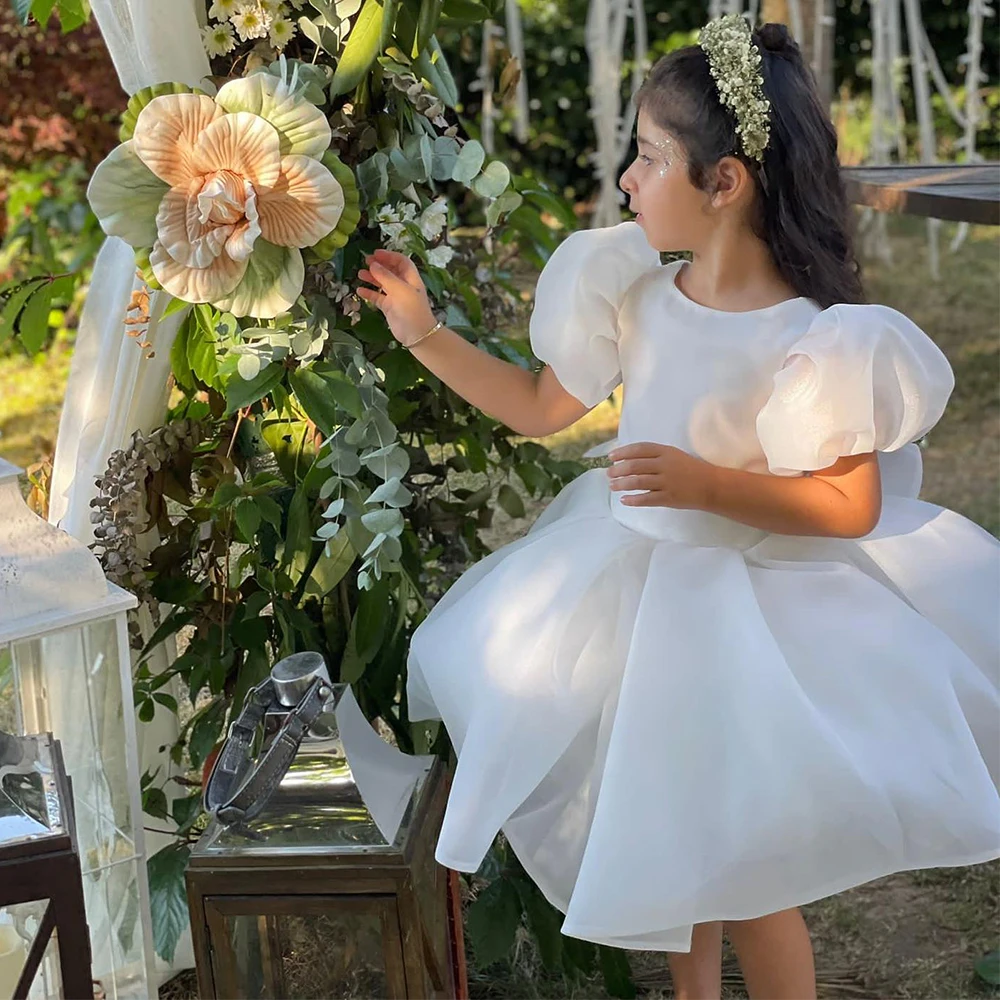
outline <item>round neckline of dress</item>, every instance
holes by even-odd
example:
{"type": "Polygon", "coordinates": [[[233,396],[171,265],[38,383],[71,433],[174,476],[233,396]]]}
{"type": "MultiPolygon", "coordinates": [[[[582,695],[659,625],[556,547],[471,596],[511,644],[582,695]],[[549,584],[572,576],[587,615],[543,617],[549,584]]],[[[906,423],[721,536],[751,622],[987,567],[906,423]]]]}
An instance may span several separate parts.
{"type": "Polygon", "coordinates": [[[811,301],[803,296],[798,296],[784,300],[766,307],[750,310],[735,311],[721,310],[701,304],[687,296],[677,285],[677,279],[681,271],[690,263],[680,259],[669,278],[669,286],[672,294],[682,302],[693,309],[709,314],[731,318],[758,316],[769,313],[790,305],[811,301]]]}

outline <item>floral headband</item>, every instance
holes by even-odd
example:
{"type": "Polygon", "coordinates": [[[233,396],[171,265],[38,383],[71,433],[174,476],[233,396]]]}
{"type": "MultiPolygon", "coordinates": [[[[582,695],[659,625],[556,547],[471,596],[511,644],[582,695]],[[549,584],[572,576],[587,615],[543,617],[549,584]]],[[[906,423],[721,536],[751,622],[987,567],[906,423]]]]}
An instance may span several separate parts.
{"type": "Polygon", "coordinates": [[[721,103],[731,109],[736,119],[736,130],[741,139],[744,152],[748,157],[761,161],[769,139],[769,120],[770,104],[763,92],[763,80],[759,72],[761,54],[751,38],[750,25],[741,14],[729,14],[710,21],[700,32],[699,45],[707,54],[711,74],[718,88],[721,103]]]}

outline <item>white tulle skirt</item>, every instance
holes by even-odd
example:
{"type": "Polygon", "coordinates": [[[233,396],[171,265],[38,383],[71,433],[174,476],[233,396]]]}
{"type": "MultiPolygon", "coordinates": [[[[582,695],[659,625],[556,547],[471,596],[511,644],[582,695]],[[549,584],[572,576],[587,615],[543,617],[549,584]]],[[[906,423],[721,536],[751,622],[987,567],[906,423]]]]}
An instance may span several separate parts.
{"type": "Polygon", "coordinates": [[[459,758],[435,857],[442,865],[474,872],[500,829],[547,899],[565,914],[564,935],[625,948],[687,952],[695,922],[763,916],[902,870],[975,864],[1000,856],[1000,545],[981,528],[951,511],[905,497],[886,496],[878,529],[860,541],[768,535],[701,512],[625,507],[596,468],[567,486],[524,536],[471,567],[449,590],[412,637],[407,688],[410,720],[443,719],[459,758]]]}

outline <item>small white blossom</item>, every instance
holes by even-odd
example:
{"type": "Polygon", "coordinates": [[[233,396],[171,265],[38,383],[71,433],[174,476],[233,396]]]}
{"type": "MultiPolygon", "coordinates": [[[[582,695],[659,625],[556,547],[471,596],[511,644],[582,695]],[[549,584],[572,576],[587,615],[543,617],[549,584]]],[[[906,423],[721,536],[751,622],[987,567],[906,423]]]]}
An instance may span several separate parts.
{"type": "Polygon", "coordinates": [[[401,221],[414,221],[416,217],[417,209],[412,203],[408,202],[400,206],[400,216],[401,221]]]}
{"type": "Polygon", "coordinates": [[[214,0],[208,12],[209,17],[222,21],[229,20],[239,9],[241,0],[214,0]]]}
{"type": "Polygon", "coordinates": [[[230,53],[235,47],[236,43],[232,27],[229,23],[221,23],[205,27],[201,31],[203,46],[209,57],[221,56],[230,53]]]}
{"type": "Polygon", "coordinates": [[[432,266],[440,268],[444,268],[448,265],[455,255],[455,250],[446,244],[443,244],[433,248],[427,252],[428,263],[432,266]]]}
{"type": "Polygon", "coordinates": [[[418,223],[423,237],[429,241],[436,239],[441,233],[446,223],[448,211],[447,201],[442,198],[436,200],[425,208],[421,215],[418,223]]]}
{"type": "Polygon", "coordinates": [[[721,103],[731,110],[736,120],[736,132],[740,137],[744,152],[748,157],[762,161],[769,139],[770,125],[769,120],[770,104],[763,92],[763,80],[759,72],[760,52],[752,39],[749,23],[741,14],[729,14],[711,21],[700,31],[699,44],[708,57],[709,69],[718,89],[721,103]]]}
{"type": "Polygon", "coordinates": [[[244,4],[237,13],[233,15],[232,22],[241,39],[245,41],[254,38],[264,37],[268,31],[271,19],[255,4],[244,4]]]}
{"type": "Polygon", "coordinates": [[[380,222],[392,223],[401,221],[399,217],[396,213],[394,206],[390,205],[384,205],[377,210],[376,215],[376,220],[380,222]]]}
{"type": "Polygon", "coordinates": [[[282,17],[277,17],[272,22],[268,34],[269,40],[276,49],[282,49],[294,35],[296,31],[295,27],[290,20],[282,17]]]}

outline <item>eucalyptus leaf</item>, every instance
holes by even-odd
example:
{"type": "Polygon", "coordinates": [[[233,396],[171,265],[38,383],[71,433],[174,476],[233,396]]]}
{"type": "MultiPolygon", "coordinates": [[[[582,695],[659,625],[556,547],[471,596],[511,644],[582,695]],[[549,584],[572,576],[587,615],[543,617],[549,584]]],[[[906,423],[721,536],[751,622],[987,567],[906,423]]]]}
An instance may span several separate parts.
{"type": "Polygon", "coordinates": [[[402,478],[408,470],[410,465],[409,455],[405,448],[398,443],[393,443],[387,446],[365,453],[360,456],[362,464],[380,478],[386,481],[394,478],[398,480],[402,478]]]}
{"type": "Polygon", "coordinates": [[[393,477],[376,488],[368,498],[368,503],[383,503],[390,507],[399,508],[407,506],[412,500],[412,493],[403,485],[398,477],[393,477]]]}
{"type": "Polygon", "coordinates": [[[383,533],[396,536],[402,533],[404,526],[403,514],[397,509],[393,508],[382,508],[364,514],[361,518],[362,524],[370,531],[374,533],[383,533]]]}
{"type": "Polygon", "coordinates": [[[474,192],[485,198],[494,198],[500,196],[508,187],[510,180],[510,172],[504,163],[498,160],[494,160],[487,165],[481,174],[472,181],[471,186],[474,192]]]}
{"type": "Polygon", "coordinates": [[[457,140],[451,137],[439,136],[432,142],[432,164],[431,175],[434,180],[441,181],[451,180],[459,154],[460,146],[457,140]]]}
{"type": "Polygon", "coordinates": [[[479,172],[485,161],[485,150],[477,140],[468,140],[462,147],[452,171],[452,180],[469,185],[479,172]]]}

